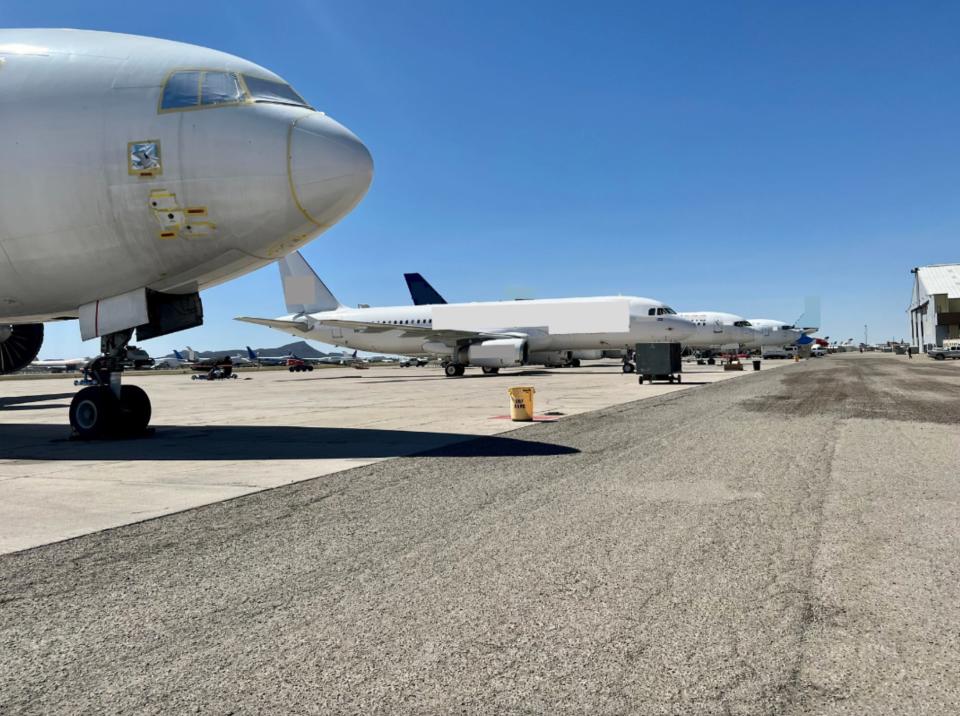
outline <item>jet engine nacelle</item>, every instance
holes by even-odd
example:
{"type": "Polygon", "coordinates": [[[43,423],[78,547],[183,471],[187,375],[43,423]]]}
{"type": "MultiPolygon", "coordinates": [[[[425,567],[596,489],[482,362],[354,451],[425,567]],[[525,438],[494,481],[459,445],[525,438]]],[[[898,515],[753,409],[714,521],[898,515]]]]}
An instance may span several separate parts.
{"type": "Polygon", "coordinates": [[[43,324],[17,324],[15,325],[0,325],[0,374],[12,373],[27,367],[37,356],[43,343],[44,331],[43,324]]]}
{"type": "Polygon", "coordinates": [[[543,365],[549,367],[563,367],[569,365],[573,357],[572,351],[535,351],[529,353],[528,362],[532,364],[543,365]]]}
{"type": "Polygon", "coordinates": [[[528,348],[526,340],[521,338],[511,338],[507,339],[493,339],[470,345],[466,350],[466,363],[477,366],[498,368],[522,365],[527,362],[528,348]]]}

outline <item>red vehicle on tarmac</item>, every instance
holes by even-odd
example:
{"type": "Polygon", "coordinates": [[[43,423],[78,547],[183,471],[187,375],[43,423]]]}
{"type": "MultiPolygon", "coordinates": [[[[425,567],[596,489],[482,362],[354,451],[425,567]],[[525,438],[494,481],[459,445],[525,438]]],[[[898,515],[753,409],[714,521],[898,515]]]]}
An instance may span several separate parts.
{"type": "Polygon", "coordinates": [[[313,372],[313,366],[301,359],[293,357],[287,360],[287,367],[290,372],[313,372]]]}

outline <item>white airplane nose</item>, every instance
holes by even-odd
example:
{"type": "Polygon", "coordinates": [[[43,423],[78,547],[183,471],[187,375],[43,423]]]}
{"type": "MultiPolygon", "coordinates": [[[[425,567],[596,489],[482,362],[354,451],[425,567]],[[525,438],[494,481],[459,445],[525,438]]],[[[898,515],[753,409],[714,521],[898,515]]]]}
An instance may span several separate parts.
{"type": "Polygon", "coordinates": [[[373,165],[371,155],[363,143],[350,131],[335,121],[320,113],[313,113],[297,120],[291,125],[288,143],[288,162],[291,190],[295,202],[302,212],[317,226],[327,228],[348,213],[365,195],[372,181],[373,165]]]}
{"type": "Polygon", "coordinates": [[[664,320],[665,326],[665,332],[671,342],[675,341],[679,342],[693,335],[696,331],[696,325],[692,322],[681,318],[671,317],[664,320]]]}

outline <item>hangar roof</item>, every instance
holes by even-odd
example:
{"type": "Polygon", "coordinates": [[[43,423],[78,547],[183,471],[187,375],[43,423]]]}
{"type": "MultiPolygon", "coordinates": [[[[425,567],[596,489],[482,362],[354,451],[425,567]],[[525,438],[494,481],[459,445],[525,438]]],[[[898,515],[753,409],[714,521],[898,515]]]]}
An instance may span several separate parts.
{"type": "Polygon", "coordinates": [[[951,299],[960,298],[960,264],[940,264],[917,268],[917,279],[927,295],[946,294],[951,299]]]}

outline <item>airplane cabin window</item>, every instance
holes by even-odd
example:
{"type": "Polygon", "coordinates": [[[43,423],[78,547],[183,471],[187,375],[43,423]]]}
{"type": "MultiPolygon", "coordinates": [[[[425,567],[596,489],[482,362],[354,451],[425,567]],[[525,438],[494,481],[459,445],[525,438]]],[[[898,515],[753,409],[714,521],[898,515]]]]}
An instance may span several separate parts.
{"type": "Polygon", "coordinates": [[[229,103],[236,103],[243,100],[244,94],[236,75],[232,73],[222,72],[204,72],[201,84],[201,104],[206,106],[229,103]]]}
{"type": "Polygon", "coordinates": [[[260,78],[244,74],[243,79],[254,101],[259,102],[267,102],[307,107],[310,107],[306,102],[291,86],[281,82],[260,78]]]}
{"type": "Polygon", "coordinates": [[[183,71],[174,73],[168,78],[163,90],[161,109],[180,109],[198,106],[199,101],[200,71],[183,71]]]}

